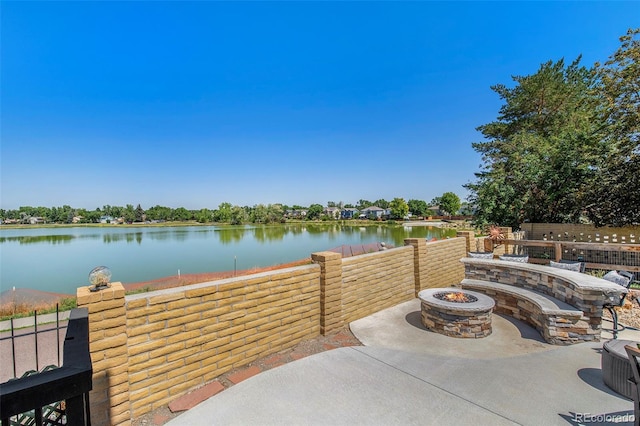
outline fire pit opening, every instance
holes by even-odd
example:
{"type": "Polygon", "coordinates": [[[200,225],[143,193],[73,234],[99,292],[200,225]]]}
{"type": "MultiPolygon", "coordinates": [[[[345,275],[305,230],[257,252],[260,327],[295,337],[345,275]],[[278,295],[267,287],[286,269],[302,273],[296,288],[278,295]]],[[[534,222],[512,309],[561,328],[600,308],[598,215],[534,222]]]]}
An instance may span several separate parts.
{"type": "Polygon", "coordinates": [[[459,292],[439,292],[432,295],[436,298],[440,300],[458,303],[470,303],[477,302],[478,298],[474,296],[467,292],[457,291],[459,292]]]}
{"type": "Polygon", "coordinates": [[[422,290],[418,295],[421,301],[421,316],[422,324],[429,330],[448,336],[462,338],[481,338],[490,335],[492,331],[491,324],[491,314],[496,302],[491,298],[481,293],[451,287],[422,290]]]}

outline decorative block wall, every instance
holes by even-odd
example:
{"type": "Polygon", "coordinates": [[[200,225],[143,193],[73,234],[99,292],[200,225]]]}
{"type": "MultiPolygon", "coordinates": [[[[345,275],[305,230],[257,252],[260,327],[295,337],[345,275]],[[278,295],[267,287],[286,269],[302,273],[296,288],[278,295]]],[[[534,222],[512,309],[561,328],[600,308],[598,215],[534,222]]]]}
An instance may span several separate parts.
{"type": "Polygon", "coordinates": [[[344,323],[348,323],[415,298],[414,253],[413,247],[405,247],[342,259],[342,319],[344,323]]]}
{"type": "Polygon", "coordinates": [[[90,348],[94,371],[93,390],[90,397],[92,425],[129,425],[133,419],[162,405],[234,368],[247,364],[260,357],[287,349],[304,339],[338,330],[347,323],[414,298],[422,288],[443,287],[459,283],[464,277],[464,267],[459,260],[466,255],[467,240],[463,237],[428,243],[423,239],[405,240],[406,246],[343,259],[340,254],[332,252],[313,253],[311,257],[315,264],[140,294],[126,296],[121,283],[113,283],[110,288],[95,293],[84,287],[77,289],[78,306],[89,308],[90,348]]]}
{"type": "Polygon", "coordinates": [[[426,288],[443,287],[447,287],[459,284],[464,278],[464,266],[460,264],[460,259],[466,257],[466,238],[453,238],[451,239],[442,240],[427,243],[426,252],[426,257],[419,259],[419,268],[424,279],[420,281],[421,286],[418,292],[426,288]]]}
{"type": "Polygon", "coordinates": [[[127,348],[128,337],[125,319],[126,315],[125,304],[125,292],[121,283],[112,283],[109,288],[96,292],[91,292],[89,287],[81,287],[77,289],[77,306],[88,308],[89,332],[89,342],[93,371],[93,388],[90,393],[91,413],[91,420],[93,425],[130,424],[131,414],[129,400],[129,368],[127,348]]]}

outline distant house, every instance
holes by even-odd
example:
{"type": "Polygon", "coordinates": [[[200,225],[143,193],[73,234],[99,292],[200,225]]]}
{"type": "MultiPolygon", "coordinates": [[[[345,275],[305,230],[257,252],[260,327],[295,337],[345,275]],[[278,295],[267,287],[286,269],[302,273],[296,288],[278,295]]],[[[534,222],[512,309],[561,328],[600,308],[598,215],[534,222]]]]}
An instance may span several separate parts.
{"type": "Polygon", "coordinates": [[[385,209],[376,206],[372,206],[366,208],[361,211],[360,217],[364,217],[370,219],[380,219],[385,213],[385,209]]]}
{"type": "Polygon", "coordinates": [[[326,207],[323,212],[324,214],[333,218],[334,219],[338,219],[340,216],[340,209],[336,207],[326,207]]]}
{"type": "Polygon", "coordinates": [[[358,210],[354,208],[345,208],[340,211],[340,215],[341,219],[351,219],[357,216],[358,210]]]}
{"type": "Polygon", "coordinates": [[[432,211],[436,216],[443,216],[444,214],[445,213],[441,210],[439,205],[428,206],[428,210],[432,211]]]}
{"type": "Polygon", "coordinates": [[[287,210],[286,215],[287,217],[294,218],[305,218],[307,214],[307,210],[305,209],[301,209],[303,210],[287,210]]]}
{"type": "Polygon", "coordinates": [[[99,222],[105,224],[109,224],[115,222],[115,218],[109,215],[104,215],[100,217],[99,222]]]}
{"type": "Polygon", "coordinates": [[[45,222],[43,217],[32,217],[29,219],[29,223],[33,225],[36,224],[40,224],[45,222]]]}

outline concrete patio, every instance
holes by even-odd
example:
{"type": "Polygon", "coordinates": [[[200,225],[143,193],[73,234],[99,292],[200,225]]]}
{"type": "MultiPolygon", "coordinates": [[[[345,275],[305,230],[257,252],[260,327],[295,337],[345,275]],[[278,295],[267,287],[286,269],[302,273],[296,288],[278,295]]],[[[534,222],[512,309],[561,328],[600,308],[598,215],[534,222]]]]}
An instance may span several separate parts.
{"type": "MultiPolygon", "coordinates": [[[[420,301],[415,299],[351,323],[349,328],[365,346],[335,349],[269,370],[246,380],[205,401],[167,423],[171,425],[351,425],[355,424],[378,425],[490,425],[517,424],[526,425],[633,424],[633,402],[614,392],[604,385],[600,368],[602,342],[560,347],[546,344],[534,328],[508,317],[493,315],[493,334],[483,339],[455,339],[427,331],[420,323],[420,301]]],[[[627,329],[619,334],[619,339],[640,340],[640,331],[627,329]]],[[[610,333],[603,331],[603,341],[611,337],[610,333]]]]}

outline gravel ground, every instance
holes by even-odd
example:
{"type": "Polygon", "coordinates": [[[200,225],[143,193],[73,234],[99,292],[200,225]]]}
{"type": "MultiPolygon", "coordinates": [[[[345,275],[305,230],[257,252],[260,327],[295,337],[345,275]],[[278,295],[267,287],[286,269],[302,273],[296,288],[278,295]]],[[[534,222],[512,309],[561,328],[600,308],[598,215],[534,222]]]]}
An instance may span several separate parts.
{"type": "MultiPolygon", "coordinates": [[[[625,301],[624,305],[620,308],[617,309],[619,323],[625,326],[633,328],[640,329],[640,290],[631,290],[625,301]]],[[[604,310],[603,318],[612,319],[608,311],[604,310]]]]}

